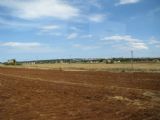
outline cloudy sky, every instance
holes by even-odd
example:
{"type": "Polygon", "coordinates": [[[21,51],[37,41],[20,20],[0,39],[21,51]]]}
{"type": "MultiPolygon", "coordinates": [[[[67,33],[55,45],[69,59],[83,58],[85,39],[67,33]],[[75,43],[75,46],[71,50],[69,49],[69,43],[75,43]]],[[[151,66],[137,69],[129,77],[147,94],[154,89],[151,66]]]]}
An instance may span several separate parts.
{"type": "Polygon", "coordinates": [[[133,50],[135,57],[160,57],[160,0],[0,0],[0,61],[4,61],[11,58],[15,58],[18,60],[23,60],[65,58],[93,58],[100,57],[104,58],[117,57],[130,57],[130,51],[133,50]]]}

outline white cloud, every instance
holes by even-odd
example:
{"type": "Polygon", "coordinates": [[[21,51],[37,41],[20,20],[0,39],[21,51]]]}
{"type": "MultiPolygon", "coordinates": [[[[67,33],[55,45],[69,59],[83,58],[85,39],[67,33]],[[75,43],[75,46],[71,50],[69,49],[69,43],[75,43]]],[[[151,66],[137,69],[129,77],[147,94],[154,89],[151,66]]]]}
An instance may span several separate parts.
{"type": "Polygon", "coordinates": [[[142,41],[142,40],[135,38],[131,37],[133,36],[127,35],[113,35],[115,36],[106,37],[101,40],[104,41],[111,42],[115,45],[113,46],[121,46],[121,48],[124,48],[136,50],[147,50],[148,48],[148,46],[143,42],[142,41]],[[118,45],[119,44],[121,45],[118,45]]]}
{"type": "Polygon", "coordinates": [[[140,2],[140,0],[119,0],[119,2],[115,4],[117,5],[121,5],[130,4],[134,4],[140,2]]]}
{"type": "Polygon", "coordinates": [[[57,36],[63,36],[63,34],[59,32],[47,31],[39,31],[41,32],[37,32],[36,35],[44,35],[57,36]]]}
{"type": "Polygon", "coordinates": [[[158,48],[160,48],[160,44],[159,44],[155,46],[158,48]]]}
{"type": "Polygon", "coordinates": [[[38,24],[40,23],[36,23],[32,24],[34,23],[21,22],[13,20],[11,20],[0,18],[0,23],[2,28],[3,26],[6,27],[16,27],[16,29],[21,29],[25,27],[26,28],[34,28],[40,25],[38,24]]]}
{"type": "Polygon", "coordinates": [[[160,41],[158,40],[154,37],[152,37],[148,42],[149,45],[153,45],[158,48],[160,48],[160,41]]]}
{"type": "Polygon", "coordinates": [[[131,37],[133,36],[127,35],[113,35],[115,36],[106,37],[101,40],[103,40],[107,41],[105,40],[109,41],[111,40],[114,41],[121,41],[134,42],[138,42],[140,40],[133,38],[131,37]]]}
{"type": "Polygon", "coordinates": [[[87,35],[82,35],[81,38],[92,38],[94,36],[90,34],[87,35]]]}
{"type": "Polygon", "coordinates": [[[78,44],[74,44],[73,47],[78,48],[84,50],[89,50],[98,49],[100,47],[98,46],[90,46],[78,44]]]}
{"type": "Polygon", "coordinates": [[[78,37],[78,33],[72,33],[68,35],[67,38],[68,39],[74,39],[78,37]]]}
{"type": "Polygon", "coordinates": [[[67,37],[67,39],[71,39],[69,40],[74,39],[78,37],[84,39],[88,39],[93,37],[94,36],[90,34],[86,35],[81,35],[81,36],[77,33],[74,32],[74,33],[69,34],[67,37]]]}
{"type": "Polygon", "coordinates": [[[47,26],[43,26],[39,29],[45,30],[43,31],[48,31],[58,29],[61,27],[57,25],[45,25],[47,26]]]}
{"type": "Polygon", "coordinates": [[[0,1],[0,5],[5,7],[9,8],[12,15],[20,18],[27,19],[35,19],[47,17],[52,17],[60,19],[70,19],[79,15],[79,9],[78,9],[73,6],[72,6],[68,3],[61,0],[2,0],[4,1],[0,1]]]}
{"type": "Polygon", "coordinates": [[[103,14],[92,14],[94,15],[91,15],[87,18],[91,21],[96,22],[101,22],[105,19],[105,15],[103,14]]]}
{"type": "Polygon", "coordinates": [[[41,44],[36,42],[3,42],[5,43],[1,43],[0,46],[11,47],[11,48],[24,49],[31,49],[36,48],[41,46],[41,44]]]}
{"type": "Polygon", "coordinates": [[[149,44],[153,45],[160,44],[160,40],[159,42],[155,37],[153,37],[149,40],[149,44]]]}
{"type": "Polygon", "coordinates": [[[145,43],[141,42],[133,42],[129,43],[129,44],[132,49],[139,50],[144,50],[148,49],[147,45],[145,43]]]}
{"type": "Polygon", "coordinates": [[[88,0],[89,4],[98,8],[101,8],[102,7],[101,2],[98,1],[100,0],[88,0]]]}
{"type": "Polygon", "coordinates": [[[44,26],[39,27],[40,31],[36,33],[38,34],[36,35],[47,35],[60,36],[63,34],[58,31],[55,31],[61,29],[61,26],[55,25],[46,25],[44,26]]]}
{"type": "Polygon", "coordinates": [[[48,33],[49,35],[62,36],[62,33],[58,32],[53,32],[55,33],[48,33]]]}
{"type": "MultiPolygon", "coordinates": [[[[52,34],[54,30],[60,29],[60,26],[56,25],[48,25],[40,27],[40,33],[45,33],[52,34]]],[[[54,31],[54,33],[55,33],[55,32],[54,31]]]]}
{"type": "Polygon", "coordinates": [[[71,26],[70,29],[74,31],[80,31],[80,29],[74,26],[71,26]]]}
{"type": "Polygon", "coordinates": [[[47,44],[44,44],[36,42],[1,42],[0,45],[0,47],[7,47],[8,52],[11,53],[53,53],[58,52],[58,53],[63,51],[64,50],[55,46],[54,47],[47,44]]]}

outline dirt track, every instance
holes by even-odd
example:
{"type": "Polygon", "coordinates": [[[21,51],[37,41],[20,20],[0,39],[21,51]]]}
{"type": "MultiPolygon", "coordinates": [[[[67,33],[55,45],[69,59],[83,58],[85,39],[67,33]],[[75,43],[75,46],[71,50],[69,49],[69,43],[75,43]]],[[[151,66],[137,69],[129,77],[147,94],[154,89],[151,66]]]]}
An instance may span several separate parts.
{"type": "Polygon", "coordinates": [[[65,71],[45,70],[9,68],[0,68],[0,120],[159,120],[160,116],[160,73],[117,73],[89,71],[65,71]]]}

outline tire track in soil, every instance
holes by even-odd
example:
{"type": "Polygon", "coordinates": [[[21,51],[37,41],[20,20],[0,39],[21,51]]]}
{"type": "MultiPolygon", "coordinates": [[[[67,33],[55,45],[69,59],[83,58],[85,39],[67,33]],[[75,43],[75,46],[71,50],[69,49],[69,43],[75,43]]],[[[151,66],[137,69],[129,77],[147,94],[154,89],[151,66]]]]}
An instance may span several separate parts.
{"type": "Polygon", "coordinates": [[[70,85],[82,87],[97,88],[103,88],[101,87],[106,88],[116,88],[130,90],[134,90],[138,92],[138,91],[142,92],[143,91],[148,91],[159,92],[159,90],[150,90],[146,89],[134,88],[125,87],[119,86],[110,86],[104,85],[106,86],[102,85],[97,85],[82,83],[68,82],[61,80],[58,81],[54,80],[48,80],[36,77],[32,78],[34,77],[26,77],[18,75],[14,75],[8,74],[0,73],[0,75],[8,77],[12,77],[17,78],[26,79],[31,81],[32,80],[36,80],[44,82],[49,82],[57,84],[61,84],[70,85]]]}
{"type": "MultiPolygon", "coordinates": [[[[129,99],[120,94],[117,93],[116,96],[106,96],[110,98],[108,98],[104,97],[104,100],[100,98],[96,101],[94,97],[94,96],[87,94],[87,96],[83,96],[84,98],[79,100],[87,99],[86,98],[89,100],[92,100],[93,103],[85,109],[84,110],[82,106],[81,110],[82,114],[78,115],[83,119],[82,115],[83,116],[87,116],[88,112],[83,112],[84,111],[86,110],[87,111],[89,107],[96,109],[99,108],[99,111],[95,110],[95,115],[99,113],[96,113],[108,109],[103,107],[107,106],[107,105],[112,107],[114,106],[118,111],[117,114],[119,117],[115,116],[117,117],[117,120],[125,120],[133,118],[132,119],[132,120],[136,119],[137,120],[143,119],[147,119],[147,116],[150,120],[151,119],[159,118],[155,115],[157,114],[159,110],[157,106],[158,102],[152,107],[153,103],[149,100],[150,101],[146,100],[146,104],[147,103],[149,107],[144,110],[143,109],[138,107],[144,106],[146,107],[143,100],[141,102],[140,98],[138,101],[136,100],[129,99]],[[124,108],[122,111],[120,106],[120,108],[116,107],[121,103],[122,104],[124,104],[124,108]],[[129,106],[126,105],[129,104],[129,106]],[[95,108],[93,107],[96,106],[95,108]],[[114,105],[115,103],[115,107],[114,105]],[[99,101],[100,100],[102,101],[99,101]],[[113,103],[113,106],[112,105],[113,103]]],[[[13,77],[15,80],[33,81],[37,81],[48,82],[58,84],[61,86],[61,84],[64,85],[77,87],[98,88],[109,88],[108,90],[112,90],[111,88],[115,88],[119,90],[123,89],[126,93],[124,94],[127,94],[126,90],[134,90],[136,95],[140,93],[138,92],[149,91],[159,91],[157,90],[148,90],[136,88],[132,88],[117,86],[106,86],[95,84],[97,85],[92,84],[80,83],[64,81],[65,80],[59,80],[59,81],[48,79],[44,79],[36,77],[30,77],[19,75],[15,75],[7,73],[8,74],[2,73],[0,73],[0,79],[2,80],[6,80],[4,79],[9,78],[11,81],[13,77]]],[[[152,93],[146,93],[149,97],[152,96],[152,93]]],[[[99,118],[103,118],[102,116],[98,118],[96,119],[98,120],[99,118]]],[[[113,116],[111,116],[110,119],[112,118],[113,120],[113,116]]],[[[134,99],[138,99],[137,97],[134,99]]],[[[105,115],[105,112],[104,114],[101,115],[105,115]]],[[[76,104],[78,103],[76,102],[75,102],[76,104]]],[[[98,92],[97,95],[98,97],[98,92]]],[[[67,110],[69,109],[68,107],[67,110]]],[[[78,97],[77,99],[79,99],[78,97]]],[[[111,115],[113,115],[112,113],[111,115]]],[[[58,116],[60,116],[59,114],[58,116]]],[[[3,87],[3,84],[2,85],[3,87]]]]}

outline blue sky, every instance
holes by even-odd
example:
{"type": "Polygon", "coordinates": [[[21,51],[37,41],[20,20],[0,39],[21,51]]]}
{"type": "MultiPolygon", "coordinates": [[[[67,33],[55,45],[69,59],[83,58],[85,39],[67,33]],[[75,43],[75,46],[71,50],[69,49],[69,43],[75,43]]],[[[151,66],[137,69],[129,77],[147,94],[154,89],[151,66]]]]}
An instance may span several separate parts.
{"type": "Polygon", "coordinates": [[[0,61],[5,61],[8,59],[14,58],[18,60],[52,59],[57,58],[94,58],[99,57],[103,58],[120,57],[130,57],[130,51],[133,50],[135,57],[160,57],[160,0],[0,0],[0,61]]]}

